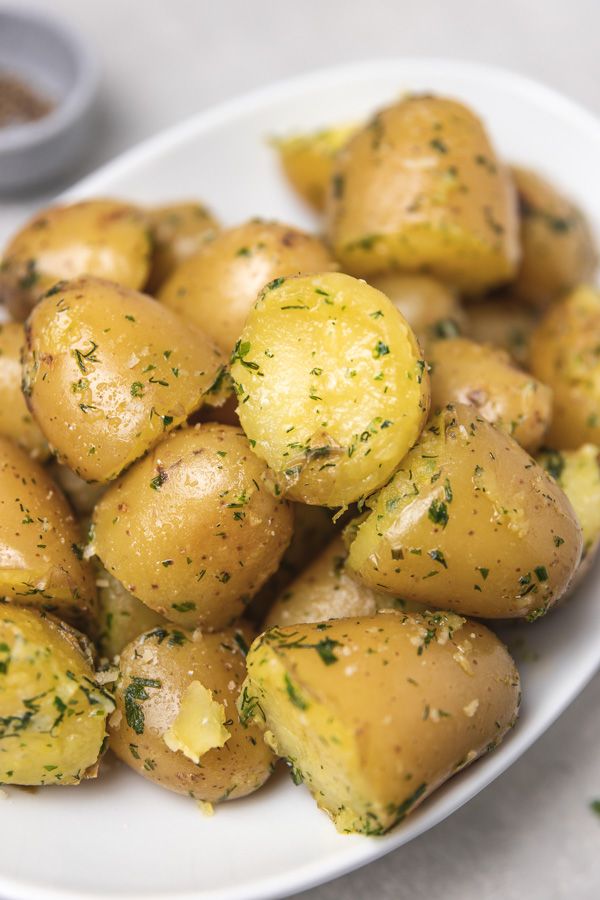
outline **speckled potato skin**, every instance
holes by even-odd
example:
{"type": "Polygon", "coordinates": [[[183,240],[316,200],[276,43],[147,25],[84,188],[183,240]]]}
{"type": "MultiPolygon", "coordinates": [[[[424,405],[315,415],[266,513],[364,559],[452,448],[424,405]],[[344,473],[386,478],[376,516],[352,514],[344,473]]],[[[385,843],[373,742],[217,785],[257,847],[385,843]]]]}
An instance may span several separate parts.
{"type": "Polygon", "coordinates": [[[501,165],[480,120],[468,108],[452,100],[426,95],[412,95],[385,109],[355,135],[338,154],[328,201],[329,233],[334,253],[346,272],[365,277],[394,270],[430,274],[468,294],[477,294],[513,278],[519,258],[518,227],[515,190],[507,170],[501,165]]]}
{"type": "Polygon", "coordinates": [[[40,612],[0,602],[0,755],[0,783],[20,785],[77,784],[84,778],[96,777],[98,759],[104,750],[106,735],[106,716],[115,708],[112,699],[96,681],[89,644],[82,636],[57,619],[40,612]]]}
{"type": "Polygon", "coordinates": [[[259,296],[232,357],[231,371],[239,401],[238,416],[255,452],[273,469],[287,497],[301,502],[332,507],[347,505],[384,484],[417,438],[425,421],[429,403],[429,379],[418,343],[409,325],[384,294],[343,273],[278,279],[265,287],[259,296]]]}
{"type": "Polygon", "coordinates": [[[289,225],[253,220],[243,225],[225,230],[204,245],[196,255],[180,265],[159,291],[158,299],[186,319],[200,327],[228,354],[232,351],[261,288],[270,281],[281,276],[329,271],[338,268],[324,242],[289,225]]]}
{"type": "Polygon", "coordinates": [[[185,422],[189,414],[199,408],[222,368],[223,356],[205,335],[145,295],[99,279],[83,278],[58,286],[35,307],[26,324],[27,345],[23,365],[23,387],[29,407],[60,461],[86,481],[108,482],[160,440],[166,432],[185,422]]]}
{"type": "Polygon", "coordinates": [[[196,202],[181,202],[152,208],[146,213],[153,245],[151,272],[146,287],[147,292],[153,295],[177,267],[181,263],[199,251],[205,242],[213,237],[220,229],[218,221],[204,205],[196,202]]]}
{"type": "Polygon", "coordinates": [[[273,143],[278,153],[284,173],[296,192],[311,206],[320,213],[324,210],[336,155],[357,129],[357,125],[338,125],[334,127],[310,133],[298,134],[275,139],[273,143]]]}
{"type": "Polygon", "coordinates": [[[42,467],[6,438],[0,436],[0,596],[9,598],[21,604],[40,608],[54,613],[84,631],[88,631],[95,618],[96,595],[93,570],[82,558],[82,541],[80,532],[67,502],[58,488],[42,467]]]}
{"type": "Polygon", "coordinates": [[[538,308],[545,308],[563,294],[591,278],[598,262],[597,250],[591,228],[580,210],[554,187],[534,172],[514,167],[512,173],[518,194],[521,230],[522,260],[512,289],[519,298],[538,308]]]}
{"type": "Polygon", "coordinates": [[[182,430],[168,437],[112,485],[97,505],[93,521],[93,548],[104,565],[133,595],[170,620],[186,627],[218,629],[234,621],[250,599],[275,570],[292,534],[292,513],[288,503],[270,493],[267,467],[253,454],[242,430],[212,423],[182,430]]]}
{"type": "Polygon", "coordinates": [[[271,774],[274,758],[257,727],[243,728],[239,721],[236,703],[246,671],[244,652],[252,637],[246,626],[213,634],[157,628],[140,636],[123,650],[120,659],[120,675],[116,692],[117,712],[111,720],[110,746],[120,759],[141,775],[163,787],[198,800],[213,803],[245,796],[262,786],[271,774]],[[164,735],[176,718],[185,689],[195,679],[212,692],[214,699],[225,706],[231,736],[222,748],[213,748],[201,756],[200,764],[196,764],[179,751],[171,751],[164,740],[164,735]]]}
{"type": "Polygon", "coordinates": [[[369,278],[369,283],[387,296],[413,329],[422,347],[426,346],[430,340],[441,335],[462,333],[465,326],[466,317],[455,291],[429,276],[392,273],[369,278]]]}
{"type": "Polygon", "coordinates": [[[482,625],[448,613],[419,615],[389,611],[376,616],[270,629],[253,643],[247,658],[248,674],[240,705],[240,715],[266,729],[265,736],[278,754],[287,758],[296,781],[304,780],[320,807],[330,815],[339,831],[378,835],[389,830],[448,778],[500,742],[517,718],[520,697],[518,672],[504,645],[482,625]]]}
{"type": "Polygon", "coordinates": [[[348,565],[364,582],[378,590],[386,590],[426,605],[490,619],[527,617],[532,621],[545,613],[563,595],[580,560],[582,547],[581,530],[573,510],[564,493],[515,441],[483,420],[472,407],[458,405],[433,416],[419,440],[388,485],[368,502],[372,512],[358,528],[349,550],[348,565]]]}
{"type": "Polygon", "coordinates": [[[532,335],[530,354],[531,372],[553,390],[553,419],[546,440],[548,445],[557,449],[576,449],[583,443],[600,444],[600,356],[597,351],[600,341],[600,291],[584,286],[575,290],[550,308],[532,335]]]}
{"type": "Polygon", "coordinates": [[[539,448],[549,427],[552,415],[552,391],[534,377],[517,368],[506,351],[463,338],[432,341],[428,347],[428,361],[431,367],[430,379],[433,409],[440,408],[448,403],[471,404],[481,417],[512,436],[523,448],[532,453],[539,448]]]}
{"type": "Polygon", "coordinates": [[[39,298],[59,281],[87,275],[108,279],[133,289],[142,288],[148,277],[152,247],[145,216],[141,210],[124,202],[108,199],[95,199],[64,206],[54,206],[40,212],[15,235],[6,248],[0,270],[0,298],[8,307],[13,317],[20,320],[25,318],[39,298]]]}
{"type": "Polygon", "coordinates": [[[271,608],[265,620],[264,627],[282,626],[358,616],[372,616],[381,609],[424,612],[426,608],[419,604],[415,604],[385,592],[378,592],[353,577],[346,567],[347,551],[343,538],[338,536],[327,548],[282,591],[271,608]]]}
{"type": "Polygon", "coordinates": [[[99,636],[97,642],[101,656],[110,660],[119,655],[125,646],[134,640],[142,633],[158,627],[171,627],[166,619],[151,609],[127,591],[119,581],[101,568],[96,580],[99,606],[98,618],[99,626],[99,636]]]}
{"type": "Polygon", "coordinates": [[[508,293],[495,299],[487,298],[483,301],[473,303],[465,309],[466,322],[464,326],[464,334],[481,343],[488,343],[506,350],[518,364],[527,370],[529,363],[529,348],[531,336],[537,321],[536,313],[508,293]]]}
{"type": "Polygon", "coordinates": [[[13,440],[33,458],[42,461],[46,460],[49,455],[48,444],[28,409],[21,390],[21,352],[25,343],[24,327],[21,323],[8,322],[0,324],[0,434],[13,440]]]}

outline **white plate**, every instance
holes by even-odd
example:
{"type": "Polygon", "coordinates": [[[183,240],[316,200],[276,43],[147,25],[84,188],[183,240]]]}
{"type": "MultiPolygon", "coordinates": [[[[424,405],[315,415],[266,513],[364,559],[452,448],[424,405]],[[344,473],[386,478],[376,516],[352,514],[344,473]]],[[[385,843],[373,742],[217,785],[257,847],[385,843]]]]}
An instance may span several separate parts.
{"type": "MultiPolygon", "coordinates": [[[[507,632],[521,664],[525,702],[518,727],[500,748],[451,781],[386,838],[340,837],[303,788],[294,786],[282,772],[253,797],[221,806],[212,820],[203,817],[193,803],[150,784],[114,762],[104,766],[99,780],[73,788],[50,788],[30,794],[13,789],[1,807],[0,894],[9,899],[140,897],[168,900],[262,900],[295,892],[332,878],[399,847],[442,820],[485,787],[523,753],[578,694],[600,664],[599,567],[566,606],[532,626],[507,632]]],[[[69,198],[101,194],[123,195],[146,203],[194,195],[207,201],[226,223],[234,223],[254,215],[270,216],[301,225],[314,226],[313,218],[288,191],[265,139],[270,134],[359,118],[406,90],[431,90],[464,99],[484,117],[503,156],[539,167],[580,201],[595,222],[600,222],[600,123],[586,112],[550,90],[515,75],[476,65],[445,61],[403,60],[358,65],[312,75],[233,101],[201,115],[131,151],[70,191],[69,198]]]]}

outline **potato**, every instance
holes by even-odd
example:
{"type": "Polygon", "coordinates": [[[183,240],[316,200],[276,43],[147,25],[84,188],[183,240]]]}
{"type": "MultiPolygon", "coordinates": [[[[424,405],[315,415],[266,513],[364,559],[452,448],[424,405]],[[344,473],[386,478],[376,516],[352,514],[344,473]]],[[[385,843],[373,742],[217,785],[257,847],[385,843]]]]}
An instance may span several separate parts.
{"type": "Polygon", "coordinates": [[[290,226],[256,219],[235,228],[227,229],[205,245],[196,255],[180,265],[160,290],[158,299],[190,322],[199,326],[227,353],[231,352],[239,336],[260,289],[268,282],[281,276],[303,273],[312,273],[332,270],[337,266],[322,241],[290,226]]]}
{"type": "Polygon", "coordinates": [[[591,287],[581,286],[551,307],[532,335],[530,355],[531,370],[538,379],[551,387],[553,392],[553,418],[547,437],[547,445],[561,450],[576,449],[584,443],[600,443],[600,291],[591,287]]]}
{"type": "Polygon", "coordinates": [[[101,279],[83,278],[57,286],[36,306],[26,324],[27,346],[24,358],[24,389],[29,407],[60,461],[86,481],[108,482],[154,445],[169,431],[184,422],[189,414],[199,407],[222,371],[222,354],[203,334],[148,297],[101,279]]]}
{"type": "Polygon", "coordinates": [[[88,643],[82,636],[57,619],[40,612],[2,603],[0,607],[0,766],[0,783],[21,785],[77,784],[84,778],[96,777],[98,760],[105,746],[107,714],[114,709],[114,702],[96,680],[88,643]]]}
{"type": "Polygon", "coordinates": [[[348,618],[330,622],[270,629],[253,643],[247,658],[248,673],[239,704],[241,719],[266,728],[265,737],[278,755],[286,757],[296,782],[304,780],[320,807],[330,815],[339,831],[378,835],[394,826],[449,777],[498,744],[517,719],[520,697],[518,672],[504,645],[483,625],[449,613],[419,615],[389,611],[372,617],[348,618]]]}
{"type": "Polygon", "coordinates": [[[582,529],[583,539],[583,557],[594,553],[600,539],[600,450],[596,445],[586,444],[576,450],[562,451],[544,450],[535,458],[562,488],[572,505],[582,529]]]}
{"type": "Polygon", "coordinates": [[[518,193],[521,227],[522,259],[513,288],[516,295],[536,307],[544,308],[565,293],[591,278],[597,264],[597,251],[590,226],[579,209],[553,186],[534,172],[515,167],[512,172],[518,193]]]}
{"type": "Polygon", "coordinates": [[[49,457],[49,450],[46,440],[28,410],[21,389],[21,352],[25,342],[24,328],[22,324],[14,322],[0,323],[0,434],[13,440],[33,458],[43,461],[49,457]]]}
{"type": "Polygon", "coordinates": [[[111,659],[120,654],[124,647],[143,633],[157,627],[170,627],[166,619],[151,609],[127,591],[119,581],[104,570],[100,570],[96,581],[99,599],[99,637],[97,642],[102,656],[111,659]]]}
{"type": "Polygon", "coordinates": [[[172,273],[178,265],[200,250],[204,243],[213,237],[219,229],[218,222],[208,209],[200,203],[190,202],[181,202],[152,208],[148,211],[147,216],[153,245],[152,266],[147,286],[147,292],[154,294],[172,273]]]}
{"type": "Polygon", "coordinates": [[[326,197],[332,175],[335,156],[357,129],[356,125],[338,125],[332,128],[309,133],[274,139],[273,144],[278,152],[282,167],[289,181],[299,195],[318,211],[322,212],[325,207],[326,197]]]}
{"type": "Polygon", "coordinates": [[[111,719],[111,749],[128,765],[140,774],[163,787],[205,802],[215,803],[244,796],[259,788],[271,774],[274,759],[258,728],[244,729],[238,719],[236,702],[246,670],[244,657],[250,635],[248,631],[230,630],[213,635],[165,628],[157,628],[140,636],[123,650],[120,659],[120,676],[116,692],[117,712],[111,719]]]}
{"type": "Polygon", "coordinates": [[[37,300],[59,281],[89,275],[108,279],[133,289],[142,288],[148,277],[152,247],[144,214],[132,205],[109,199],[95,199],[64,206],[53,206],[37,214],[11,240],[5,250],[0,272],[0,300],[6,304],[15,319],[25,319],[37,300]]]}
{"type": "Polygon", "coordinates": [[[188,627],[221,628],[238,617],[249,600],[275,570],[292,534],[292,513],[287,503],[269,493],[267,467],[252,453],[243,431],[227,426],[208,424],[182,430],[168,437],[110,487],[99,502],[94,513],[92,547],[108,571],[116,577],[128,591],[169,620],[188,627]]]}
{"type": "Polygon", "coordinates": [[[371,616],[381,609],[396,609],[422,612],[426,609],[420,604],[411,603],[388,593],[376,591],[352,577],[346,566],[347,551],[343,539],[339,536],[281,593],[272,607],[265,621],[266,629],[276,625],[283,626],[356,616],[371,616]]]}
{"type": "Polygon", "coordinates": [[[96,596],[93,571],[90,565],[82,559],[81,536],[68,504],[58,488],[42,467],[6,438],[0,436],[0,596],[10,598],[24,605],[35,606],[54,613],[86,632],[92,624],[95,616],[96,596]]]}
{"type": "Polygon", "coordinates": [[[327,274],[274,280],[262,290],[232,356],[231,371],[239,401],[238,416],[255,452],[275,471],[282,490],[292,500],[333,507],[348,504],[384,485],[419,434],[428,411],[429,380],[418,343],[406,321],[382,293],[345,274],[327,274]]]}
{"type": "Polygon", "coordinates": [[[69,468],[55,461],[48,467],[49,473],[61,489],[78,515],[82,517],[90,516],[96,504],[106,489],[104,485],[84,481],[69,468]]]}
{"type": "Polygon", "coordinates": [[[462,332],[466,321],[464,312],[454,291],[431,277],[419,275],[404,275],[396,273],[369,278],[369,283],[388,297],[413,329],[422,346],[426,346],[430,339],[441,336],[453,336],[462,332]]]}
{"type": "Polygon", "coordinates": [[[530,339],[537,320],[536,313],[507,294],[494,299],[490,298],[471,304],[464,310],[466,319],[463,333],[479,343],[488,343],[506,350],[518,364],[528,369],[530,339]]]}
{"type": "Polygon", "coordinates": [[[472,407],[449,406],[430,420],[420,439],[387,486],[367,502],[372,512],[359,527],[349,550],[348,567],[368,585],[426,605],[484,618],[538,618],[562,596],[580,560],[582,545],[581,531],[572,507],[562,491],[516,442],[482,419],[472,407]]]}
{"type": "Polygon", "coordinates": [[[428,349],[428,361],[431,366],[431,385],[432,407],[440,408],[448,403],[461,403],[473,405],[481,417],[509,434],[529,453],[538,449],[550,424],[552,413],[552,393],[549,388],[533,377],[517,368],[506,351],[458,337],[431,342],[428,349]]]}
{"type": "Polygon", "coordinates": [[[452,100],[428,95],[410,95],[378,113],[368,125],[357,132],[337,156],[328,201],[329,233],[334,253],[348,273],[365,277],[394,270],[432,275],[468,294],[477,294],[513,278],[519,259],[518,227],[515,190],[508,172],[498,160],[481,121],[468,108],[452,100]]]}

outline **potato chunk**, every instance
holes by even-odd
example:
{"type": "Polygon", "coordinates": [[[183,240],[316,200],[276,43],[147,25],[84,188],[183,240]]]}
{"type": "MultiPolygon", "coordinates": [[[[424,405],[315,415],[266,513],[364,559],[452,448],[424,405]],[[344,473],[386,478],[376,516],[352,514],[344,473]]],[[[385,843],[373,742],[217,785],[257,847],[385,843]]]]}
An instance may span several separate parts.
{"type": "Polygon", "coordinates": [[[0,434],[12,439],[35,459],[43,461],[49,457],[48,444],[27,407],[21,388],[21,354],[25,344],[25,335],[23,325],[15,322],[0,323],[0,434]]]}
{"type": "Polygon", "coordinates": [[[289,181],[300,196],[319,212],[324,210],[333,170],[336,155],[358,128],[354,125],[337,125],[334,127],[310,133],[292,135],[276,139],[272,142],[278,152],[283,169],[289,181]]]}

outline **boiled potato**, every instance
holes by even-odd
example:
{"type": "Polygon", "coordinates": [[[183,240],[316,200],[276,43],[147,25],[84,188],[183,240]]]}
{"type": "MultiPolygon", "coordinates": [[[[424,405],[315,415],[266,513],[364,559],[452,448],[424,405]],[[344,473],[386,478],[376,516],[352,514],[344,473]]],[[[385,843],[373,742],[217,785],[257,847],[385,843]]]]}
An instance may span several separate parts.
{"type": "Polygon", "coordinates": [[[120,659],[120,675],[116,693],[117,711],[111,719],[111,749],[128,765],[140,774],[163,787],[201,801],[213,803],[245,796],[260,787],[271,774],[274,759],[257,726],[243,729],[236,710],[236,701],[246,672],[245,659],[250,633],[246,630],[229,630],[213,635],[165,628],[152,630],[140,636],[123,650],[120,659]]]}
{"type": "Polygon", "coordinates": [[[275,139],[273,143],[279,154],[281,164],[288,179],[298,194],[320,213],[325,209],[326,197],[332,175],[335,156],[358,128],[354,125],[338,125],[334,127],[310,133],[300,134],[275,139]]]}
{"type": "Polygon", "coordinates": [[[457,337],[430,343],[428,350],[428,361],[431,366],[431,387],[432,407],[440,408],[448,403],[470,404],[475,407],[479,415],[510,435],[527,451],[532,452],[539,448],[548,429],[552,414],[552,391],[535,378],[516,367],[506,351],[463,338],[457,337]]]}
{"type": "Polygon", "coordinates": [[[383,292],[405,318],[417,336],[422,346],[426,346],[430,339],[440,336],[453,336],[462,332],[466,321],[464,312],[455,293],[451,288],[432,278],[421,275],[405,275],[395,273],[387,275],[375,276],[369,279],[371,286],[383,292]]]}
{"type": "Polygon", "coordinates": [[[321,275],[278,279],[265,287],[249,317],[233,355],[231,370],[239,400],[238,415],[255,451],[276,472],[280,488],[291,499],[323,506],[344,506],[384,485],[419,434],[428,411],[429,381],[424,361],[412,330],[384,294],[349,276],[335,273],[321,275]]]}
{"type": "Polygon", "coordinates": [[[287,502],[273,496],[268,487],[269,474],[265,465],[252,453],[244,432],[226,425],[208,424],[182,430],[168,437],[110,487],[99,502],[94,513],[92,546],[107,570],[121,582],[128,591],[169,620],[191,628],[199,626],[218,629],[233,621],[278,565],[292,534],[292,514],[287,502]]]}
{"type": "Polygon", "coordinates": [[[583,535],[583,556],[593,555],[600,539],[600,450],[596,445],[586,444],[576,450],[562,451],[543,450],[536,459],[559,484],[571,503],[581,526],[583,535]]]}
{"type": "Polygon", "coordinates": [[[148,211],[147,216],[153,244],[152,266],[147,286],[148,293],[154,294],[181,262],[192,256],[202,247],[205,242],[213,237],[219,229],[218,222],[208,209],[200,203],[188,202],[182,202],[156,207],[148,211]]]}
{"type": "Polygon", "coordinates": [[[275,625],[290,625],[356,616],[371,616],[381,609],[395,609],[417,611],[424,611],[424,607],[384,592],[378,592],[352,577],[346,566],[347,551],[343,539],[339,536],[324,550],[314,562],[303,571],[282,592],[270,610],[265,621],[265,627],[269,628],[275,625]]]}
{"type": "Polygon", "coordinates": [[[428,95],[410,95],[380,112],[345,145],[336,158],[328,204],[329,231],[334,253],[347,272],[365,277],[394,270],[430,274],[468,294],[479,294],[514,277],[519,259],[518,227],[515,190],[508,172],[498,160],[485,129],[474,113],[456,101],[428,95]]]}
{"type": "Polygon", "coordinates": [[[57,287],[36,306],[26,324],[27,346],[24,358],[24,389],[30,409],[61,462],[87,481],[108,482],[162,438],[164,433],[180,425],[201,403],[222,370],[222,353],[200,332],[148,297],[102,279],[82,278],[57,287]]]}
{"type": "Polygon", "coordinates": [[[0,783],[21,785],[77,784],[84,778],[95,777],[99,758],[105,746],[107,716],[114,708],[113,701],[96,679],[89,647],[84,638],[59,620],[38,611],[18,607],[12,604],[0,603],[0,760],[0,783]]]}
{"type": "Polygon", "coordinates": [[[554,187],[534,172],[514,167],[513,174],[519,200],[521,231],[522,259],[513,288],[517,296],[537,307],[544,308],[565,293],[591,278],[597,263],[597,251],[590,227],[580,210],[554,187]]]}
{"type": "Polygon", "coordinates": [[[68,504],[58,488],[42,467],[6,438],[0,436],[0,596],[54,613],[86,632],[94,622],[96,594],[92,568],[82,557],[81,535],[68,504]]]}
{"type": "Polygon", "coordinates": [[[527,617],[532,620],[545,613],[563,594],[580,560],[582,545],[581,531],[573,509],[562,491],[515,441],[482,419],[472,407],[450,406],[431,418],[420,439],[387,486],[367,502],[372,512],[359,527],[349,549],[348,566],[368,585],[426,605],[490,619],[527,617]]]}
{"type": "Polygon", "coordinates": [[[109,279],[132,289],[142,288],[148,277],[152,246],[146,220],[141,210],[129,204],[109,199],[95,199],[64,206],[53,206],[39,213],[14,236],[5,249],[0,274],[0,300],[6,304],[15,319],[25,319],[37,300],[59,281],[89,275],[109,279]]]}
{"type": "Polygon", "coordinates": [[[242,330],[259,291],[267,283],[281,276],[328,271],[337,267],[323,241],[290,226],[256,219],[238,227],[225,230],[213,240],[205,244],[201,251],[178,267],[159,292],[158,299],[189,321],[199,326],[227,353],[231,352],[242,330]]]}
{"type": "Polygon", "coordinates": [[[520,697],[518,672],[504,645],[485,626],[449,613],[420,614],[389,611],[376,616],[270,629],[253,643],[247,658],[248,674],[239,704],[241,718],[265,729],[265,737],[278,755],[288,759],[295,781],[305,781],[320,807],[330,815],[339,831],[378,835],[394,826],[449,777],[498,744],[516,720],[520,697]]]}
{"type": "Polygon", "coordinates": [[[465,310],[466,320],[463,333],[479,343],[488,343],[506,350],[516,362],[524,368],[528,368],[530,339],[537,321],[536,312],[507,295],[494,298],[487,298],[483,301],[470,304],[465,310]]]}
{"type": "Polygon", "coordinates": [[[52,477],[61,489],[78,515],[84,517],[90,516],[96,504],[105,490],[105,485],[94,483],[89,483],[83,480],[70,469],[55,461],[49,466],[49,471],[52,477]]]}
{"type": "Polygon", "coordinates": [[[38,426],[33,419],[26,405],[21,389],[21,353],[25,343],[24,329],[22,324],[14,322],[0,323],[0,434],[13,440],[34,458],[43,461],[49,456],[49,449],[46,441],[38,426]]]}
{"type": "Polygon", "coordinates": [[[559,449],[576,449],[584,443],[600,443],[600,291],[583,285],[552,306],[534,332],[531,341],[530,360],[531,370],[538,379],[551,387],[553,392],[553,418],[547,437],[549,446],[559,449]]]}
{"type": "Polygon", "coordinates": [[[170,627],[166,619],[151,609],[127,591],[119,581],[104,570],[100,570],[96,582],[99,600],[99,637],[97,642],[102,656],[111,659],[120,654],[124,647],[144,632],[157,627],[170,627]]]}

